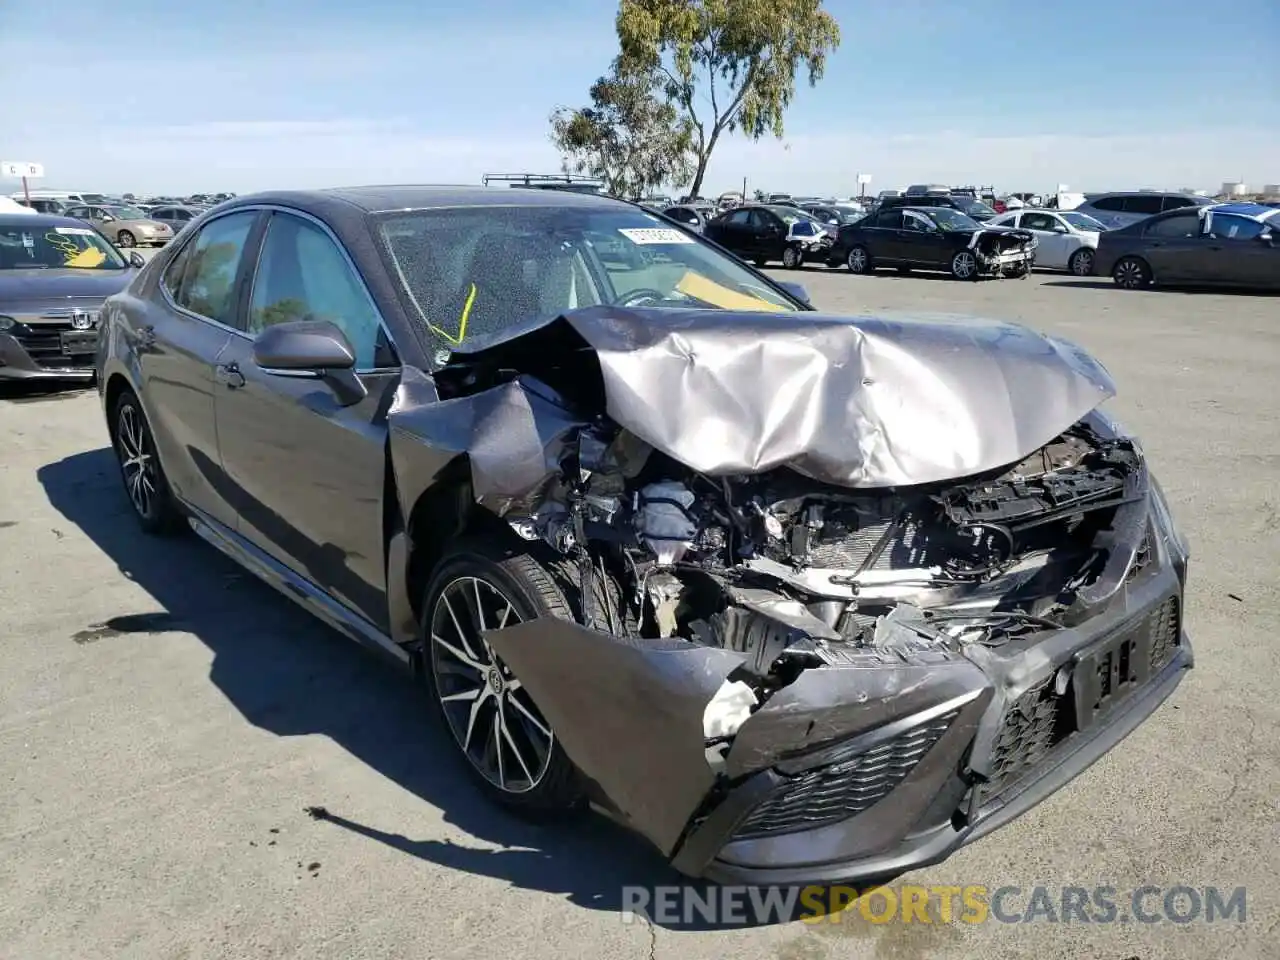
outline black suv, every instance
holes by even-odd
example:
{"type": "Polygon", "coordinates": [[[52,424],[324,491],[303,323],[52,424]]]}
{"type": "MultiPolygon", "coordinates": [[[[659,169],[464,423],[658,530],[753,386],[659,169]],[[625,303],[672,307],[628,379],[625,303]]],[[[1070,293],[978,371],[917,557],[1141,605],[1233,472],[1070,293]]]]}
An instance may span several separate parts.
{"type": "Polygon", "coordinates": [[[883,198],[878,209],[887,210],[902,207],[944,207],[956,210],[980,222],[988,220],[996,216],[997,212],[991,207],[974,197],[952,194],[930,193],[926,194],[893,196],[883,198]]]}

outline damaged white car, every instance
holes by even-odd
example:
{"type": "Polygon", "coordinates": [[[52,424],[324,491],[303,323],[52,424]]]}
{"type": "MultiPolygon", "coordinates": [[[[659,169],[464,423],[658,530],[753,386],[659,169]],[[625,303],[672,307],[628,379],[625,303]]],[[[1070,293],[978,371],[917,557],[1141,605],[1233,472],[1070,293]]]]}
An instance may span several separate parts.
{"type": "Polygon", "coordinates": [[[751,883],[839,882],[888,874],[939,860],[1058,790],[1153,713],[1193,663],[1182,611],[1188,553],[1138,444],[1097,409],[1115,390],[1107,371],[1074,345],[1011,324],[939,318],[896,321],[820,315],[792,291],[642,210],[607,198],[507,191],[372,188],[238,198],[199,221],[107,307],[98,378],[128,494],[145,529],[169,529],[176,518],[338,628],[417,670],[476,783],[502,803],[542,812],[594,805],[645,836],[685,874],[751,883]],[[217,300],[198,253],[202,243],[242,244],[237,299],[217,300]],[[188,355],[209,304],[226,310],[207,334],[211,374],[185,376],[160,347],[180,338],[188,355]],[[312,298],[347,290],[331,317],[312,298]],[[319,263],[329,272],[312,288],[307,271],[319,263]]]}

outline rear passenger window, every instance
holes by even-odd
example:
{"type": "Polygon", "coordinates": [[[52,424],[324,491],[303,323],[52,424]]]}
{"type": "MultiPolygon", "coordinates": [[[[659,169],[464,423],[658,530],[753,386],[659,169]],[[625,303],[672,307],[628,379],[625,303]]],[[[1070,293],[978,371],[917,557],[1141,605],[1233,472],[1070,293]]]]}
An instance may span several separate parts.
{"type": "Polygon", "coordinates": [[[1196,205],[1195,201],[1183,196],[1172,195],[1164,197],[1162,207],[1163,211],[1179,209],[1196,205]]]}
{"type": "Polygon", "coordinates": [[[1143,232],[1145,236],[1172,238],[1182,238],[1198,236],[1200,231],[1200,218],[1195,214],[1188,213],[1162,218],[1149,224],[1143,232]]]}
{"type": "Polygon", "coordinates": [[[1103,197],[1092,201],[1090,205],[1095,209],[1103,211],[1114,212],[1120,212],[1124,210],[1124,197],[1103,197]]]}
{"type": "Polygon", "coordinates": [[[255,210],[223,216],[207,224],[177,259],[186,259],[180,286],[175,289],[170,283],[167,271],[165,281],[176,303],[187,310],[231,327],[235,321],[235,282],[245,246],[257,216],[255,210]]]}
{"type": "Polygon", "coordinates": [[[1146,215],[1153,215],[1161,212],[1164,197],[1158,195],[1138,195],[1125,198],[1124,212],[1146,215]]]}

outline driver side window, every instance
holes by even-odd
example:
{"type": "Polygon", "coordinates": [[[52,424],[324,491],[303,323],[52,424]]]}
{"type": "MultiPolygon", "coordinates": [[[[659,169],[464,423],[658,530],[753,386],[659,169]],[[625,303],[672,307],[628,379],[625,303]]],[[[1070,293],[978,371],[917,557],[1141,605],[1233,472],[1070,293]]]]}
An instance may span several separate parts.
{"type": "Polygon", "coordinates": [[[355,352],[357,371],[394,366],[396,361],[382,327],[379,314],[360,279],[332,238],[323,229],[301,218],[277,212],[271,218],[264,239],[253,284],[247,331],[254,336],[272,325],[299,320],[327,320],[341,329],[355,352]]]}

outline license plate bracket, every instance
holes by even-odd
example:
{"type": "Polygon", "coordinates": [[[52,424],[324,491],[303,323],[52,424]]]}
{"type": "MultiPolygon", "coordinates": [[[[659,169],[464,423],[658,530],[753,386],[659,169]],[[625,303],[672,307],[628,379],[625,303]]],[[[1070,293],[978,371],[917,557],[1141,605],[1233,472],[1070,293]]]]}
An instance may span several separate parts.
{"type": "Polygon", "coordinates": [[[97,330],[89,330],[83,331],[75,330],[61,333],[60,338],[62,353],[67,356],[90,354],[96,351],[99,334],[97,330]]]}
{"type": "Polygon", "coordinates": [[[1072,681],[1075,697],[1077,727],[1082,730],[1097,722],[1149,679],[1151,658],[1150,635],[1145,618],[1134,624],[1128,625],[1079,654],[1075,658],[1072,681]]]}

